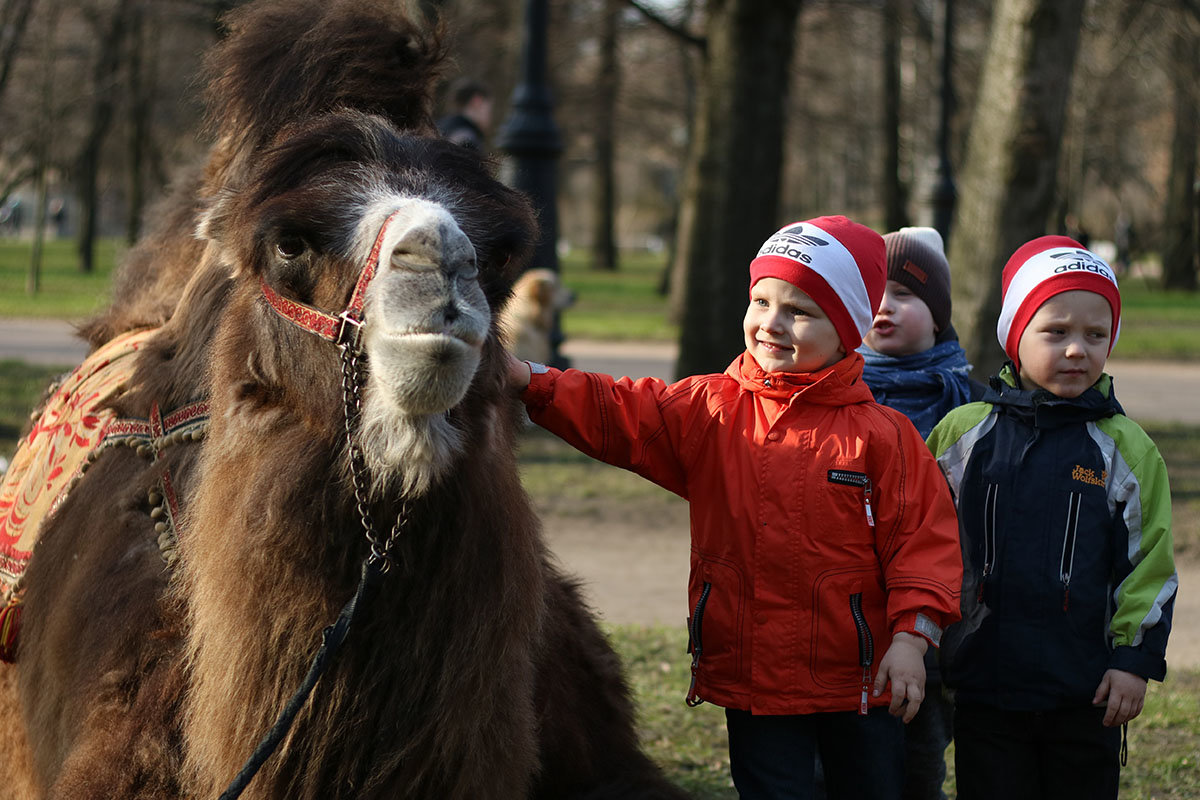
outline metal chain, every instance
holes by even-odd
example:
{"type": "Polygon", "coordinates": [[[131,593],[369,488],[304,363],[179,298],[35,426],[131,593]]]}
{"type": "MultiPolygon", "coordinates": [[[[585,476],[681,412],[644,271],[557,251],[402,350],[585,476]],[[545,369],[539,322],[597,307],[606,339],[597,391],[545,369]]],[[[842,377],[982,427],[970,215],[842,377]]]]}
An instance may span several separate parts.
{"type": "Polygon", "coordinates": [[[380,539],[370,512],[366,462],[354,433],[361,413],[361,383],[360,352],[353,342],[340,345],[342,356],[342,383],[344,407],[344,425],[356,506],[370,549],[367,563],[382,573],[388,572],[393,564],[392,551],[409,516],[410,508],[407,498],[403,499],[400,510],[386,539],[380,539]]]}

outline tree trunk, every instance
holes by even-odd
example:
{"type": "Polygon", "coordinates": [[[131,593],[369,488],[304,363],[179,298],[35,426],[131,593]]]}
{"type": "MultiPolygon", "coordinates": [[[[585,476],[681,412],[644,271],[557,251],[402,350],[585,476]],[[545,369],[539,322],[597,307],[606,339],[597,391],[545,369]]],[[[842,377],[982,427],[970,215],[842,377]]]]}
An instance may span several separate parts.
{"type": "Polygon", "coordinates": [[[139,2],[132,8],[128,28],[129,50],[129,170],[128,181],[129,191],[126,238],[131,245],[136,241],[140,233],[146,194],[146,162],[152,147],[151,121],[154,101],[155,48],[148,47],[146,11],[139,2]]]}
{"type": "Polygon", "coordinates": [[[93,103],[88,130],[77,161],[76,187],[80,206],[80,226],[78,248],[80,272],[89,273],[94,270],[94,248],[97,231],[98,178],[102,147],[111,126],[116,98],[116,74],[119,63],[120,47],[125,28],[125,21],[131,0],[117,0],[109,16],[99,18],[96,23],[99,31],[96,59],[93,71],[93,103]]]}
{"type": "Polygon", "coordinates": [[[595,140],[596,176],[592,268],[598,270],[615,271],[617,267],[616,225],[615,122],[619,76],[618,55],[618,33],[620,18],[624,8],[624,0],[605,0],[601,12],[603,16],[600,43],[600,63],[595,88],[595,120],[593,128],[595,140]]]}
{"type": "Polygon", "coordinates": [[[0,98],[2,98],[10,75],[11,67],[20,48],[25,30],[28,23],[33,5],[33,0],[0,0],[0,98]]]}
{"type": "Polygon", "coordinates": [[[685,302],[677,374],[682,375],[720,371],[743,349],[741,323],[748,300],[748,265],[763,241],[781,225],[778,215],[782,162],[782,141],[791,71],[794,35],[801,0],[714,0],[708,7],[707,48],[692,156],[687,168],[676,258],[686,264],[685,302]]]}
{"type": "Polygon", "coordinates": [[[1197,34],[1197,24],[1181,6],[1172,38],[1172,56],[1169,67],[1174,97],[1174,132],[1171,144],[1171,166],[1168,177],[1162,246],[1163,288],[1193,291],[1197,289],[1197,232],[1196,228],[1197,184],[1200,179],[1197,168],[1198,129],[1200,125],[1196,82],[1200,69],[1200,38],[1197,34]]]}
{"type": "Polygon", "coordinates": [[[888,231],[894,231],[909,224],[906,206],[907,193],[900,174],[900,110],[901,86],[899,56],[900,27],[898,13],[898,0],[883,0],[883,24],[884,38],[883,57],[884,75],[883,134],[885,139],[884,176],[884,199],[886,226],[888,231]]]}
{"type": "Polygon", "coordinates": [[[1022,243],[1046,233],[1054,202],[1057,167],[1073,68],[1079,40],[1084,0],[998,0],[993,17],[991,35],[970,134],[961,185],[961,193],[950,242],[953,308],[962,343],[979,376],[994,374],[1005,358],[994,333],[1001,304],[1001,272],[1006,261],[1022,243]]]}

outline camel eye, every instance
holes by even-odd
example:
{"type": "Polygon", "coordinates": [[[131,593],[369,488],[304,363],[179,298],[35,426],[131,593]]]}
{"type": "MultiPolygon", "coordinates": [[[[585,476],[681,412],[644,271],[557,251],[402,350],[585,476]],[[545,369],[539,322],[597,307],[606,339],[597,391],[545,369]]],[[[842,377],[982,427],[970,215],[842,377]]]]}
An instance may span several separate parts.
{"type": "Polygon", "coordinates": [[[282,235],[276,243],[276,250],[280,257],[287,260],[292,260],[299,257],[305,252],[306,248],[305,242],[301,237],[293,235],[282,235]]]}

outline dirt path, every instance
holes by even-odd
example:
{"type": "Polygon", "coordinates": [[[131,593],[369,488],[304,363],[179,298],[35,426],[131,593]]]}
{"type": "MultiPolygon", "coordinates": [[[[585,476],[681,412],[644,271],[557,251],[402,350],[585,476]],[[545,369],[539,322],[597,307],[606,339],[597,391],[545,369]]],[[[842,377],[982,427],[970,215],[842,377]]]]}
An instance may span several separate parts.
{"type": "MultiPolygon", "coordinates": [[[[550,544],[564,567],[582,580],[585,594],[602,619],[615,624],[648,624],[683,625],[687,615],[686,587],[689,551],[687,509],[681,504],[652,527],[621,521],[610,522],[555,515],[542,517],[550,544]]],[[[1192,558],[1178,562],[1181,586],[1174,614],[1171,641],[1167,652],[1170,669],[1200,669],[1200,590],[1200,560],[1192,558]]]]}

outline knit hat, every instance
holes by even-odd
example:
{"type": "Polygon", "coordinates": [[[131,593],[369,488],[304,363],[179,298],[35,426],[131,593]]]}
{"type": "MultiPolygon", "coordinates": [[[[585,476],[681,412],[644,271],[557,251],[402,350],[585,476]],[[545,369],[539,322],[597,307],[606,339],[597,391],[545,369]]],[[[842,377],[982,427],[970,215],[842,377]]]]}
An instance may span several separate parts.
{"type": "Polygon", "coordinates": [[[921,227],[905,227],[883,236],[886,249],[887,279],[904,285],[929,308],[938,333],[948,330],[951,316],[950,273],[940,234],[935,228],[921,227]]]}
{"type": "Polygon", "coordinates": [[[847,353],[856,349],[871,326],[885,289],[885,251],[882,237],[874,231],[843,216],[826,216],[787,225],[766,240],[750,265],[751,287],[763,278],[772,277],[784,280],[807,294],[831,320],[847,353]]]}
{"type": "Polygon", "coordinates": [[[1109,354],[1119,337],[1121,301],[1115,273],[1107,263],[1074,240],[1065,236],[1051,235],[1037,238],[1020,247],[1007,262],[1002,273],[1003,304],[997,327],[997,336],[1007,355],[1019,369],[1018,348],[1020,339],[1030,320],[1043,303],[1059,293],[1075,290],[1085,290],[1099,294],[1107,300],[1112,312],[1113,331],[1109,347],[1109,354]]]}

